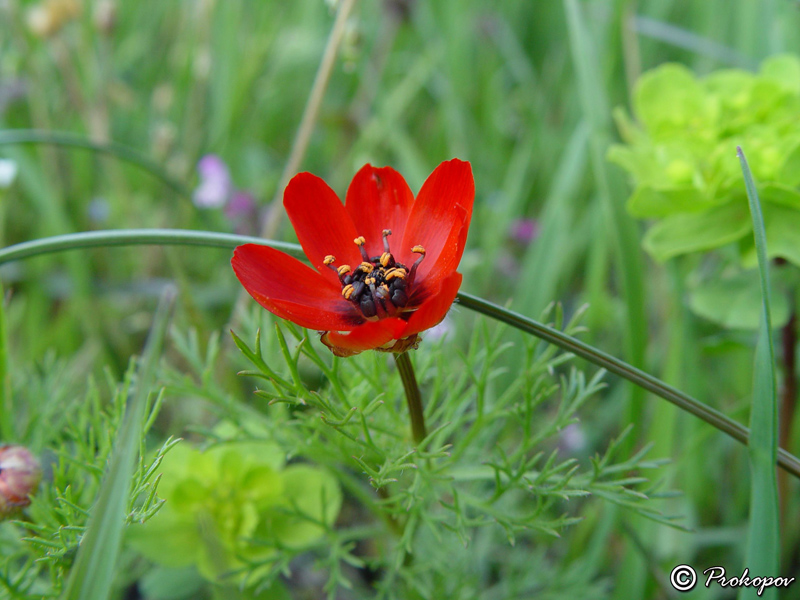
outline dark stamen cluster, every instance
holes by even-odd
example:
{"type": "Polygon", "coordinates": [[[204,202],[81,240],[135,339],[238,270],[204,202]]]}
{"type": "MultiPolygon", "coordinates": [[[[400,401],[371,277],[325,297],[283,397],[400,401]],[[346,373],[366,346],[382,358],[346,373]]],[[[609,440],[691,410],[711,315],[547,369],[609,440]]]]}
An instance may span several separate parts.
{"type": "Polygon", "coordinates": [[[383,230],[384,252],[379,256],[369,257],[364,246],[366,241],[363,235],[353,240],[359,247],[364,262],[354,269],[350,265],[334,266],[335,258],[330,255],[325,257],[324,263],[336,272],[341,283],[343,297],[357,306],[363,315],[368,319],[392,316],[407,305],[411,287],[417,267],[424,257],[426,251],[420,246],[415,246],[411,251],[421,255],[410,268],[400,263],[396,262],[389,248],[388,238],[391,234],[391,230],[383,230]]]}

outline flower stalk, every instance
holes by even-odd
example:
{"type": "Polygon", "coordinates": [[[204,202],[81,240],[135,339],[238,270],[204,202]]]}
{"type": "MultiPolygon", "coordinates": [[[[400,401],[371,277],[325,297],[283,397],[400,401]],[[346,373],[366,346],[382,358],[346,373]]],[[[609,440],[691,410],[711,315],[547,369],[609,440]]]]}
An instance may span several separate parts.
{"type": "Polygon", "coordinates": [[[404,387],[411,423],[412,435],[415,443],[420,444],[427,436],[421,393],[416,378],[408,352],[394,354],[397,367],[404,387]]]}

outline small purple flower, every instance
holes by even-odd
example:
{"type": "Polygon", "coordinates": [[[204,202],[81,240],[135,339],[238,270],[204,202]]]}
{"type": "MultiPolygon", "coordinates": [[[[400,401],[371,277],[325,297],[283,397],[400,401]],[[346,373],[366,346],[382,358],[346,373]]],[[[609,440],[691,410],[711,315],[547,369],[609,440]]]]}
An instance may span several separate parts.
{"type": "Polygon", "coordinates": [[[232,224],[236,233],[242,235],[255,235],[258,221],[258,208],[255,199],[249,192],[238,190],[233,193],[224,209],[224,213],[229,222],[232,224]]]}
{"type": "Polygon", "coordinates": [[[198,161],[197,168],[200,179],[198,187],[194,190],[193,201],[198,208],[219,208],[225,206],[233,193],[233,189],[229,169],[223,160],[218,155],[210,154],[204,156],[198,161]]]}
{"type": "Polygon", "coordinates": [[[232,222],[240,219],[252,217],[256,211],[256,203],[254,198],[249,192],[237,190],[233,194],[229,201],[225,207],[225,214],[232,222]]]}
{"type": "Polygon", "coordinates": [[[537,221],[533,219],[518,219],[511,223],[509,230],[509,236],[515,241],[523,245],[528,245],[539,235],[539,226],[537,221]]]}

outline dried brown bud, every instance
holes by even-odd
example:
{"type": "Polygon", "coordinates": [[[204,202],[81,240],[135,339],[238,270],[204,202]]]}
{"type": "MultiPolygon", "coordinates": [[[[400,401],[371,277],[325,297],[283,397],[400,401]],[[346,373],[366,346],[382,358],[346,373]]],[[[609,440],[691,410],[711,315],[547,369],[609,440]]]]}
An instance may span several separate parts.
{"type": "Polygon", "coordinates": [[[41,479],[42,472],[39,461],[27,448],[20,446],[5,445],[0,447],[0,519],[4,519],[17,509],[30,504],[30,495],[34,493],[41,479]]]}

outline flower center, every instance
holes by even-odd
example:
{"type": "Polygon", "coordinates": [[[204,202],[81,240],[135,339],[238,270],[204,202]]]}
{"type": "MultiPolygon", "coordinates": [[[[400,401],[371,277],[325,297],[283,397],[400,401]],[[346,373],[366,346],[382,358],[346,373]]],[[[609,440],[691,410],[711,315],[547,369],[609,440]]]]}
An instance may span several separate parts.
{"type": "Polygon", "coordinates": [[[334,266],[335,257],[329,254],[325,257],[324,264],[336,272],[342,286],[342,296],[354,304],[367,319],[383,318],[394,315],[407,305],[417,268],[424,258],[425,250],[421,245],[414,246],[411,251],[420,255],[410,268],[396,261],[390,251],[388,237],[392,232],[388,229],[382,231],[384,251],[380,256],[369,257],[365,247],[366,239],[361,235],[353,241],[359,248],[363,261],[354,269],[349,265],[334,266]]]}

